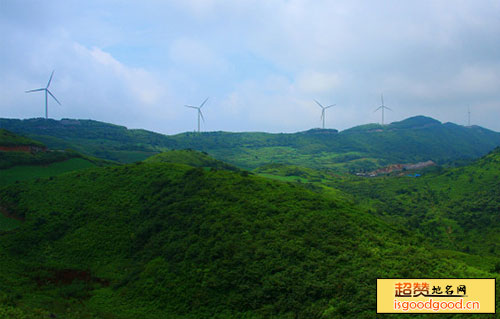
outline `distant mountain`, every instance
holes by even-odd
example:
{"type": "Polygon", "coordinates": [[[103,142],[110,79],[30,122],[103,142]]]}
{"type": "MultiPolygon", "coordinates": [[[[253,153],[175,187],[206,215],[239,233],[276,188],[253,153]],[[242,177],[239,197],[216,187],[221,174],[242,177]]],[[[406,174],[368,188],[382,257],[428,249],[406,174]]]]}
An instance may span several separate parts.
{"type": "Polygon", "coordinates": [[[382,166],[399,163],[413,163],[431,160],[439,164],[460,159],[472,159],[482,156],[500,144],[500,133],[476,126],[466,127],[450,123],[443,124],[436,120],[421,115],[387,125],[367,124],[342,131],[315,129],[303,132],[284,134],[258,133],[254,132],[240,133],[220,132],[186,133],[168,136],[143,130],[129,130],[124,127],[90,120],[71,120],[65,119],[60,121],[40,119],[18,120],[0,119],[0,127],[32,137],[54,148],[65,148],[70,147],[84,153],[99,157],[126,162],[142,160],[161,151],[188,148],[206,152],[215,158],[243,168],[252,169],[265,164],[276,163],[299,165],[314,168],[326,168],[349,172],[370,171],[382,166]]]}
{"type": "Polygon", "coordinates": [[[76,120],[68,119],[56,120],[39,118],[21,120],[15,119],[0,119],[0,127],[18,133],[31,137],[39,141],[41,141],[51,149],[65,149],[69,148],[85,154],[116,161],[125,162],[132,162],[144,159],[159,152],[165,139],[164,135],[143,130],[129,130],[125,127],[91,120],[76,120]]]}

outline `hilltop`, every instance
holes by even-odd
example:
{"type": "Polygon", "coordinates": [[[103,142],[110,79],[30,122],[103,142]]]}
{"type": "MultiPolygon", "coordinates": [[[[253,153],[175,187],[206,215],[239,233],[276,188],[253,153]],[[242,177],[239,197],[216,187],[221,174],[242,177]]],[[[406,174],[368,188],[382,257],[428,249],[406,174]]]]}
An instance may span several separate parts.
{"type": "Polygon", "coordinates": [[[341,131],[315,129],[303,132],[274,134],[253,132],[243,133],[219,132],[185,133],[168,136],[144,130],[130,130],[124,127],[90,120],[74,120],[64,119],[60,121],[40,119],[18,120],[0,119],[0,126],[41,141],[50,147],[64,148],[69,147],[85,154],[123,162],[134,162],[166,150],[181,149],[188,148],[205,152],[217,159],[242,168],[251,169],[270,163],[278,163],[303,166],[314,168],[326,168],[342,172],[352,172],[371,171],[390,164],[423,162],[431,160],[438,164],[465,159],[472,159],[482,156],[500,144],[500,134],[477,126],[465,127],[450,123],[443,123],[427,117],[419,116],[386,125],[368,124],[341,131]]]}
{"type": "Polygon", "coordinates": [[[167,151],[147,158],[144,162],[151,163],[171,163],[184,164],[195,167],[199,167],[230,170],[235,171],[239,169],[222,161],[214,159],[207,154],[203,152],[199,152],[191,149],[186,150],[177,150],[167,151]]]}

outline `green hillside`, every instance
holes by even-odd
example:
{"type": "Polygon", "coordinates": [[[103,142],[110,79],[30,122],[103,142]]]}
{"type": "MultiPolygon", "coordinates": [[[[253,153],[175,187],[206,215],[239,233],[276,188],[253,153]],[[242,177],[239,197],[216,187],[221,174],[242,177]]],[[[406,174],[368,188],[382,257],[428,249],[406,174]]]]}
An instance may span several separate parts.
{"type": "Polygon", "coordinates": [[[500,171],[500,149],[498,148],[471,164],[466,166],[444,170],[434,170],[419,178],[412,178],[407,176],[390,178],[356,179],[335,183],[335,186],[356,197],[360,203],[373,207],[375,213],[395,222],[406,224],[410,228],[418,230],[439,247],[477,254],[485,257],[489,256],[498,258],[500,237],[500,185],[499,181],[500,171]]]}
{"type": "Polygon", "coordinates": [[[5,129],[0,129],[0,146],[35,146],[42,147],[45,146],[41,143],[25,137],[13,133],[5,129]]]}
{"type": "Polygon", "coordinates": [[[79,169],[113,164],[108,161],[83,155],[74,151],[68,150],[47,150],[44,144],[34,140],[24,137],[1,128],[0,133],[0,146],[5,146],[6,148],[0,150],[0,186],[7,185],[13,183],[37,178],[54,176],[58,174],[79,169]],[[36,148],[32,150],[21,149],[27,146],[36,148]]]}
{"type": "Polygon", "coordinates": [[[0,119],[0,126],[26,135],[43,142],[51,148],[60,149],[69,147],[85,154],[123,162],[132,162],[144,159],[161,151],[188,148],[208,153],[215,158],[242,168],[251,169],[271,163],[278,163],[315,168],[327,168],[342,172],[370,171],[378,167],[396,163],[410,163],[431,160],[440,164],[463,159],[473,159],[483,155],[500,145],[500,134],[477,126],[467,127],[437,121],[422,115],[386,125],[370,124],[356,127],[343,131],[315,129],[303,132],[282,134],[258,133],[254,132],[240,133],[219,132],[185,133],[169,136],[142,130],[129,130],[125,127],[89,120],[60,120],[30,119],[26,120],[0,119]]]}
{"type": "Polygon", "coordinates": [[[18,182],[36,179],[37,178],[52,177],[64,173],[77,170],[99,166],[102,164],[98,163],[79,157],[76,157],[50,163],[43,165],[25,165],[10,167],[6,169],[0,169],[0,186],[2,186],[18,182]]]}
{"type": "Polygon", "coordinates": [[[492,277],[491,273],[466,264],[466,260],[447,259],[425,244],[421,237],[402,227],[387,223],[339,197],[318,194],[296,185],[250,175],[244,172],[196,168],[180,164],[139,162],[134,164],[85,170],[0,189],[0,205],[4,211],[24,221],[17,229],[1,234],[0,249],[0,312],[51,313],[62,318],[375,318],[375,279],[379,277],[492,277]]]}
{"type": "Polygon", "coordinates": [[[146,159],[145,162],[152,163],[171,163],[184,164],[195,167],[201,167],[218,169],[233,170],[238,170],[237,168],[224,162],[215,159],[209,156],[208,154],[189,149],[187,150],[177,150],[167,151],[153,156],[146,159]]]}
{"type": "Polygon", "coordinates": [[[165,149],[163,143],[165,136],[163,135],[143,130],[128,130],[125,127],[91,120],[78,120],[64,119],[59,121],[51,119],[36,118],[23,120],[13,119],[0,119],[0,126],[14,132],[29,136],[43,143],[52,149],[65,149],[70,148],[81,153],[110,160],[128,163],[142,160],[159,152],[160,149],[165,149]]]}
{"type": "Polygon", "coordinates": [[[443,169],[439,167],[426,170],[417,178],[411,171],[401,176],[384,176],[373,178],[334,175],[330,172],[285,165],[267,165],[253,171],[260,175],[297,182],[314,191],[325,194],[334,190],[341,190],[345,199],[354,203],[389,223],[410,229],[424,237],[426,242],[450,256],[464,258],[463,252],[477,257],[467,257],[474,265],[485,270],[500,272],[500,259],[498,254],[500,250],[500,199],[498,195],[500,191],[500,147],[469,165],[456,168],[443,169]]]}

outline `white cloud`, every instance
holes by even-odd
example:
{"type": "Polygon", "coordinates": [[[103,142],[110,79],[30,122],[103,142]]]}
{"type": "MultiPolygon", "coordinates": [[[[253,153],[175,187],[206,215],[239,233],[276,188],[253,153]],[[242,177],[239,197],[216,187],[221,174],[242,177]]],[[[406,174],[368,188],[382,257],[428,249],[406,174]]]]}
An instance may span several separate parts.
{"type": "MultiPolygon", "coordinates": [[[[443,121],[453,118],[459,103],[483,105],[489,119],[498,118],[500,111],[494,107],[500,100],[500,41],[500,4],[496,1],[421,0],[370,2],[360,0],[318,1],[294,0],[189,0],[113,3],[91,0],[82,2],[50,1],[41,6],[35,1],[26,1],[27,6],[8,1],[0,14],[4,50],[0,50],[0,83],[2,116],[32,117],[43,114],[39,97],[24,94],[24,90],[44,85],[52,69],[56,69],[52,90],[64,105],[60,108],[51,106],[50,115],[56,117],[82,117],[173,133],[193,129],[193,116],[181,105],[198,103],[211,96],[205,111],[207,130],[238,130],[295,131],[319,126],[319,113],[312,99],[339,105],[326,116],[328,126],[342,128],[377,120],[379,115],[373,112],[383,91],[396,112],[387,116],[393,121],[417,114],[437,116],[443,121]]],[[[500,130],[500,124],[490,121],[492,126],[500,130]]]]}
{"type": "Polygon", "coordinates": [[[180,38],[173,41],[171,45],[169,55],[170,59],[180,67],[197,69],[202,68],[208,70],[225,70],[227,67],[224,61],[219,57],[208,47],[201,42],[190,38],[180,38]]]}
{"type": "Polygon", "coordinates": [[[326,73],[311,71],[300,73],[297,79],[297,83],[298,89],[304,92],[309,93],[326,93],[338,87],[341,81],[338,75],[334,73],[326,73]]]}
{"type": "Polygon", "coordinates": [[[124,84],[129,91],[133,93],[138,102],[145,104],[151,104],[158,103],[161,97],[163,97],[165,88],[160,85],[158,80],[152,75],[144,69],[127,67],[112,57],[109,53],[105,52],[100,49],[95,47],[89,50],[75,43],[76,50],[85,51],[100,64],[114,74],[117,80],[123,81],[124,84]]]}
{"type": "Polygon", "coordinates": [[[491,94],[500,92],[500,67],[491,65],[487,67],[475,66],[464,66],[454,80],[453,83],[457,90],[471,94],[491,94]]]}

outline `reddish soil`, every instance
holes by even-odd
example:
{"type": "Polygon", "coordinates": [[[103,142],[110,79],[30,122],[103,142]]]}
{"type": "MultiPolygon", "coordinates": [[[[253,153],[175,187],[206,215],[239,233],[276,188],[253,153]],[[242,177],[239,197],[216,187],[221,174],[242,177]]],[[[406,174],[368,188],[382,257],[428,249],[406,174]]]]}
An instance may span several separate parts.
{"type": "Polygon", "coordinates": [[[34,153],[44,151],[46,151],[46,148],[44,147],[35,146],[31,146],[27,145],[29,146],[0,146],[0,151],[13,152],[25,152],[34,153]]]}
{"type": "Polygon", "coordinates": [[[25,218],[17,216],[8,211],[5,207],[0,206],[0,214],[4,215],[5,217],[15,219],[20,221],[24,221],[25,219],[25,218]]]}
{"type": "Polygon", "coordinates": [[[71,284],[74,280],[78,280],[87,283],[98,283],[104,286],[109,286],[109,281],[95,277],[91,275],[90,271],[82,270],[66,269],[61,270],[51,270],[50,275],[44,278],[37,278],[35,279],[39,287],[50,284],[65,285],[71,284]]]}

